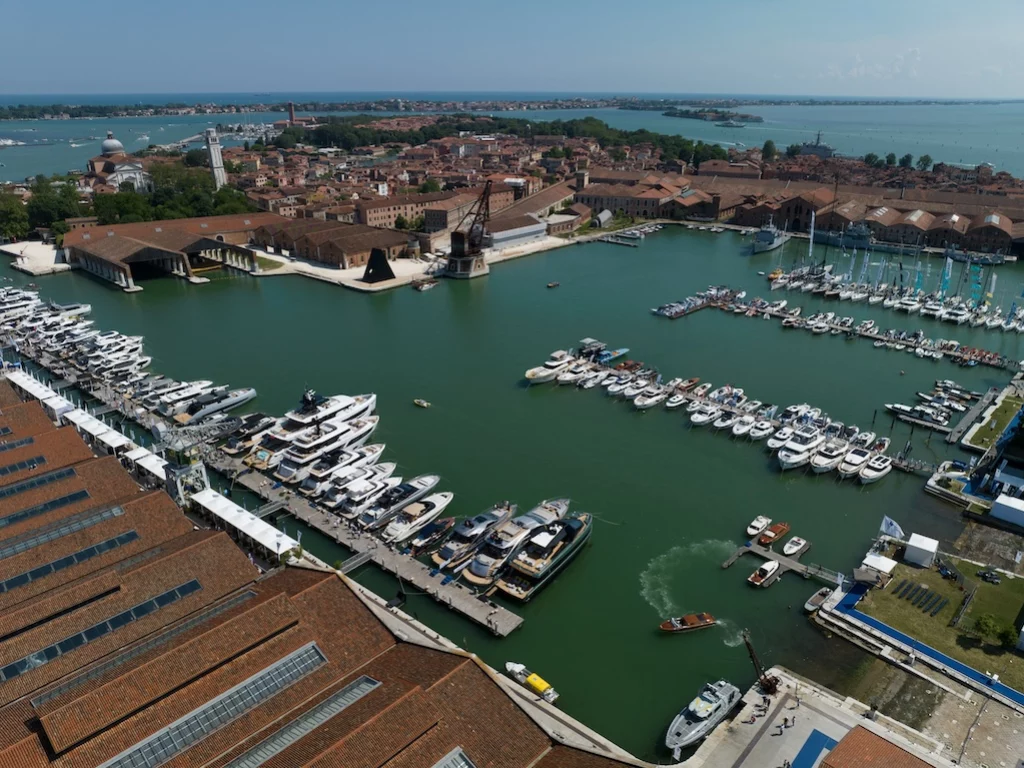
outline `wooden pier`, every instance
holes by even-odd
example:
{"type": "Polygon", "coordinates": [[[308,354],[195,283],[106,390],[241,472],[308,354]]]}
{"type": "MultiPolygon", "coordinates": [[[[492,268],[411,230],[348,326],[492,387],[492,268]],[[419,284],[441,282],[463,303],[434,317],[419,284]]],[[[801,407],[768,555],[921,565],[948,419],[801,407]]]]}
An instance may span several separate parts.
{"type": "Polygon", "coordinates": [[[400,582],[413,586],[422,593],[491,631],[495,635],[505,637],[524,622],[519,615],[473,592],[461,583],[394,549],[368,532],[351,529],[335,515],[315,507],[307,500],[263,475],[244,466],[240,460],[215,452],[207,460],[208,465],[269,503],[280,503],[278,511],[287,513],[353,552],[355,556],[343,562],[341,569],[343,573],[370,562],[397,577],[400,582]]]}
{"type": "Polygon", "coordinates": [[[777,580],[784,572],[791,571],[806,579],[815,578],[831,585],[837,584],[840,574],[836,572],[818,565],[801,563],[798,558],[808,550],[809,546],[792,558],[775,552],[771,549],[750,541],[737,549],[722,565],[723,569],[731,567],[743,556],[747,554],[753,554],[779,563],[780,567],[765,586],[769,586],[777,580]]]}
{"type": "Polygon", "coordinates": [[[956,426],[948,434],[945,441],[950,444],[955,444],[959,442],[967,431],[977,422],[981,415],[991,404],[1001,391],[999,388],[990,388],[980,400],[967,412],[956,426]]]}

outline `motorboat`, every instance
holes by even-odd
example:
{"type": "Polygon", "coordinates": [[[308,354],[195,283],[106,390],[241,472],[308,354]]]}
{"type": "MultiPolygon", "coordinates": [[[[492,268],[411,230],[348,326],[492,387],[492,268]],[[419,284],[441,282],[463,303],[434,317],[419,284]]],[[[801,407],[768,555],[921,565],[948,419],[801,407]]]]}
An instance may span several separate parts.
{"type": "Polygon", "coordinates": [[[733,425],[737,423],[740,417],[739,415],[729,412],[722,412],[718,418],[713,423],[713,428],[717,430],[731,429],[733,425]]]}
{"type": "Polygon", "coordinates": [[[801,554],[809,547],[809,543],[805,539],[795,536],[788,541],[787,541],[783,548],[783,553],[785,556],[792,557],[801,554]]]}
{"type": "Polygon", "coordinates": [[[794,428],[786,426],[781,428],[768,438],[767,447],[773,451],[781,448],[794,436],[794,428]]]}
{"type": "Polygon", "coordinates": [[[460,571],[466,567],[491,532],[514,515],[517,508],[515,504],[505,501],[478,515],[464,520],[457,525],[446,542],[432,557],[433,563],[440,568],[447,568],[460,571]]]}
{"type": "Polygon", "coordinates": [[[524,515],[513,518],[503,523],[492,531],[486,538],[483,545],[470,564],[463,572],[463,579],[474,586],[481,587],[490,586],[501,573],[510,559],[535,529],[552,523],[565,517],[569,511],[570,499],[556,499],[543,501],[524,515]]]}
{"type": "Polygon", "coordinates": [[[753,573],[748,578],[748,583],[754,586],[763,588],[771,585],[774,581],[773,577],[778,573],[780,567],[780,563],[774,560],[768,560],[753,573]]]}
{"type": "Polygon", "coordinates": [[[876,453],[867,462],[861,470],[859,474],[859,479],[862,484],[870,484],[876,482],[886,476],[891,471],[893,462],[891,458],[880,453],[876,453]]]}
{"type": "Polygon", "coordinates": [[[687,396],[682,393],[677,393],[669,397],[665,402],[666,409],[673,410],[682,406],[687,403],[687,396]]]}
{"type": "Polygon", "coordinates": [[[424,497],[433,490],[440,481],[440,477],[436,475],[422,475],[413,479],[395,486],[387,491],[378,498],[375,503],[360,514],[357,519],[357,525],[367,530],[376,530],[383,527],[394,517],[406,507],[424,497]]]}
{"type": "Polygon", "coordinates": [[[420,501],[416,501],[408,505],[391,520],[381,535],[384,541],[400,544],[417,533],[440,515],[452,501],[455,495],[449,491],[428,496],[420,501]]]}
{"type": "Polygon", "coordinates": [[[455,522],[455,517],[435,519],[420,530],[418,534],[409,542],[407,548],[410,555],[417,556],[427,553],[440,546],[454,528],[455,522]]]}
{"type": "Polygon", "coordinates": [[[626,386],[620,395],[627,400],[632,401],[642,394],[651,386],[651,382],[645,379],[636,379],[626,386]]]}
{"type": "Polygon", "coordinates": [[[833,437],[827,441],[811,459],[811,468],[814,473],[825,473],[836,469],[850,449],[849,441],[841,437],[833,437]]]}
{"type": "Polygon", "coordinates": [[[876,433],[869,431],[865,431],[863,432],[859,432],[853,436],[850,440],[852,446],[857,447],[870,448],[873,444],[876,438],[876,433]]]}
{"type": "Polygon", "coordinates": [[[402,484],[403,477],[389,477],[385,479],[378,478],[374,479],[351,481],[336,505],[336,514],[348,520],[353,520],[376,503],[387,492],[402,484]]]}
{"type": "Polygon", "coordinates": [[[546,383],[555,379],[575,362],[575,358],[570,355],[567,350],[556,350],[543,365],[528,369],[525,373],[525,378],[529,384],[546,383]]]}
{"type": "Polygon", "coordinates": [[[712,389],[713,385],[709,382],[706,382],[696,387],[693,391],[694,396],[698,398],[702,398],[712,389]]]}
{"type": "Polygon", "coordinates": [[[375,415],[349,421],[345,421],[343,416],[338,416],[316,425],[294,439],[291,444],[285,451],[273,474],[274,478],[286,483],[300,483],[309,473],[313,465],[318,459],[335,451],[349,447],[358,446],[366,441],[378,425],[380,417],[375,415]]]}
{"type": "Polygon", "coordinates": [[[833,588],[825,587],[818,590],[804,605],[805,612],[809,613],[813,613],[818,610],[821,606],[833,593],[833,588]]]}
{"type": "Polygon", "coordinates": [[[558,385],[576,385],[592,371],[592,363],[585,361],[574,364],[556,376],[556,381],[558,385]]]}
{"type": "Polygon", "coordinates": [[[674,633],[684,633],[712,627],[718,623],[715,617],[708,613],[699,613],[697,614],[688,614],[683,616],[670,618],[662,622],[659,626],[660,631],[674,633]]]}
{"type": "Polygon", "coordinates": [[[369,495],[378,491],[383,487],[383,491],[400,483],[400,479],[394,483],[384,483],[390,479],[398,466],[393,462],[387,462],[379,464],[356,467],[346,467],[334,475],[325,488],[319,494],[319,505],[330,510],[337,510],[348,500],[350,490],[357,494],[362,493],[369,495]]]}
{"type": "Polygon", "coordinates": [[[763,533],[771,525],[772,521],[768,516],[759,515],[747,526],[746,535],[751,538],[756,537],[763,533]]]}
{"type": "Polygon", "coordinates": [[[523,602],[529,601],[583,550],[592,532],[594,519],[589,513],[577,512],[534,531],[520,550],[511,558],[509,570],[497,580],[495,586],[507,596],[523,602]]]}
{"type": "Polygon", "coordinates": [[[722,413],[722,409],[716,406],[710,405],[704,405],[692,414],[690,418],[691,424],[695,426],[702,426],[712,422],[718,418],[722,413]]]}
{"type": "Polygon", "coordinates": [[[774,427],[771,421],[765,420],[759,420],[751,428],[748,434],[752,440],[760,440],[771,436],[774,431],[774,427]]]}
{"type": "Polygon", "coordinates": [[[873,454],[868,448],[858,446],[849,451],[837,468],[838,474],[843,478],[847,478],[859,474],[873,454]]]}
{"type": "Polygon", "coordinates": [[[785,470],[801,467],[809,463],[812,457],[824,443],[826,439],[824,433],[813,427],[798,427],[792,437],[778,452],[778,457],[781,468],[785,470]]]}
{"type": "Polygon", "coordinates": [[[175,416],[175,421],[182,424],[198,423],[214,414],[231,410],[240,406],[256,397],[256,389],[251,388],[241,388],[217,394],[212,393],[201,396],[192,402],[184,412],[175,416]]]}
{"type": "Polygon", "coordinates": [[[668,391],[659,387],[656,389],[647,389],[634,399],[634,407],[638,410],[645,410],[657,406],[668,399],[668,391]]]}
{"type": "Polygon", "coordinates": [[[740,417],[732,426],[732,432],[733,436],[740,437],[748,435],[757,422],[756,417],[748,413],[740,417]]]}
{"type": "Polygon", "coordinates": [[[510,677],[535,694],[539,696],[549,704],[554,704],[559,695],[551,685],[521,664],[512,662],[506,662],[505,668],[510,677]]]}
{"type": "Polygon", "coordinates": [[[596,371],[593,371],[581,379],[576,385],[583,389],[590,389],[602,384],[610,374],[608,370],[603,368],[596,371]]]}
{"type": "Polygon", "coordinates": [[[758,537],[758,544],[765,547],[770,547],[783,539],[790,530],[790,525],[786,522],[779,522],[773,524],[758,537]]]}
{"type": "Polygon", "coordinates": [[[162,415],[171,417],[184,410],[190,402],[201,395],[211,391],[214,382],[206,380],[201,380],[188,383],[183,387],[160,398],[159,404],[155,409],[162,415]]]}
{"type": "Polygon", "coordinates": [[[606,391],[609,396],[616,397],[622,396],[626,389],[632,384],[634,377],[630,374],[626,373],[619,376],[608,386],[606,387],[606,391]]]}
{"type": "Polygon", "coordinates": [[[299,493],[315,499],[334,485],[339,484],[342,479],[356,480],[355,471],[372,464],[377,461],[385,448],[384,444],[376,444],[353,449],[346,449],[322,458],[313,465],[299,486],[299,493]]]}

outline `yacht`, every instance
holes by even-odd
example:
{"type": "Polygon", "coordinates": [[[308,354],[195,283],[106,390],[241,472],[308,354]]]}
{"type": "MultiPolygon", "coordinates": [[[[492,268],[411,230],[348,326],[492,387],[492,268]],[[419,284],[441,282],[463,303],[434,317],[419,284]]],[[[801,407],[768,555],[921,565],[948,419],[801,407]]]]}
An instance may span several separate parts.
{"type": "Polygon", "coordinates": [[[213,388],[211,381],[204,380],[195,382],[181,390],[167,395],[162,398],[157,410],[162,416],[172,417],[186,410],[191,402],[202,395],[213,392],[222,393],[228,391],[226,386],[213,388]]]}
{"type": "Polygon", "coordinates": [[[668,391],[660,387],[655,388],[649,388],[645,390],[634,400],[634,407],[638,410],[645,410],[656,406],[668,399],[668,391]]]}
{"type": "Polygon", "coordinates": [[[356,523],[361,527],[368,530],[375,530],[381,528],[406,507],[424,497],[434,489],[441,479],[438,475],[423,475],[409,481],[402,483],[387,491],[371,506],[359,515],[356,523]]]}
{"type": "Polygon", "coordinates": [[[811,467],[814,473],[825,473],[837,468],[851,448],[848,441],[841,437],[833,437],[827,441],[817,453],[811,458],[811,467]]]}
{"type": "Polygon", "coordinates": [[[769,586],[773,583],[773,578],[779,570],[780,566],[780,562],[773,560],[768,560],[753,573],[748,578],[748,583],[754,586],[765,588],[769,586]]]}
{"type": "Polygon", "coordinates": [[[690,422],[695,426],[702,426],[714,421],[722,414],[722,409],[713,405],[703,405],[691,414],[690,422]]]}
{"type": "Polygon", "coordinates": [[[431,495],[420,501],[416,501],[408,505],[388,524],[381,537],[384,541],[399,544],[414,536],[422,529],[431,523],[444,511],[454,498],[454,494],[450,492],[444,492],[431,495]]]}
{"type": "Polygon", "coordinates": [[[867,448],[857,446],[848,452],[839,465],[837,470],[841,478],[847,478],[859,474],[871,457],[873,453],[867,448]]]}
{"type": "Polygon", "coordinates": [[[215,395],[211,393],[199,397],[190,404],[186,411],[175,416],[175,421],[182,424],[197,423],[214,414],[234,409],[255,398],[257,394],[255,388],[240,388],[215,395]]]}
{"type": "Polygon", "coordinates": [[[323,456],[343,448],[362,445],[376,428],[379,422],[379,416],[372,416],[346,421],[340,415],[321,423],[317,424],[295,438],[286,450],[273,475],[278,480],[289,483],[299,483],[308,475],[314,463],[323,456]]]}
{"type": "Polygon", "coordinates": [[[685,393],[676,393],[667,399],[665,403],[666,409],[673,410],[682,406],[687,403],[687,397],[685,393]]]}
{"type": "Polygon", "coordinates": [[[526,603],[575,558],[582,551],[592,532],[593,518],[589,513],[575,513],[570,516],[542,527],[533,533],[525,544],[510,561],[510,571],[496,581],[496,587],[508,596],[526,603]]]}
{"type": "Polygon", "coordinates": [[[739,421],[740,415],[729,412],[724,412],[712,423],[712,428],[716,430],[730,429],[739,421]]]}
{"type": "Polygon", "coordinates": [[[748,434],[751,440],[755,440],[756,441],[770,437],[774,431],[774,427],[771,421],[764,419],[756,422],[751,428],[748,434]]]}
{"type": "Polygon", "coordinates": [[[665,739],[665,746],[672,751],[674,760],[680,761],[682,750],[703,740],[732,710],[741,699],[741,691],[723,679],[713,683],[705,684],[698,695],[674,718],[669,727],[665,739]]]}
{"type": "Polygon", "coordinates": [[[813,427],[801,427],[796,429],[792,438],[779,450],[778,455],[780,466],[784,470],[800,467],[809,463],[812,457],[825,442],[825,434],[813,427]]]}
{"type": "Polygon", "coordinates": [[[764,253],[778,248],[784,245],[792,238],[791,234],[778,229],[770,219],[768,223],[762,226],[754,237],[752,245],[752,250],[754,254],[764,253]]]}
{"type": "Polygon", "coordinates": [[[583,389],[591,389],[601,384],[611,373],[606,369],[601,369],[590,373],[577,383],[577,386],[583,389]]]}
{"type": "Polygon", "coordinates": [[[893,462],[891,458],[880,453],[877,453],[869,459],[859,474],[859,479],[862,484],[870,484],[879,480],[885,476],[891,471],[893,462]]]}
{"type": "MultiPolygon", "coordinates": [[[[373,484],[378,490],[382,482],[390,479],[397,467],[392,461],[374,465],[367,464],[362,467],[349,467],[339,471],[331,480],[328,486],[322,493],[318,503],[325,508],[331,510],[336,510],[347,501],[349,492],[352,488],[365,490],[366,485],[373,484]]],[[[385,490],[399,483],[386,485],[385,490]]]]}
{"type": "Polygon", "coordinates": [[[510,559],[534,529],[552,523],[565,517],[568,512],[570,502],[569,498],[544,501],[524,515],[508,520],[493,530],[486,538],[482,547],[469,566],[463,573],[463,578],[472,585],[479,587],[489,587],[500,574],[510,559]]]}
{"type": "Polygon", "coordinates": [[[733,436],[747,436],[757,422],[756,417],[748,413],[740,417],[732,426],[732,432],[733,436]]]}
{"type": "Polygon", "coordinates": [[[786,426],[777,431],[767,440],[767,447],[773,451],[783,447],[794,435],[794,428],[786,426]]]}
{"type": "Polygon", "coordinates": [[[556,381],[558,385],[564,385],[568,384],[573,385],[577,384],[592,371],[592,363],[585,361],[581,361],[565,370],[556,377],[556,381]]]}
{"type": "Polygon", "coordinates": [[[746,532],[747,536],[752,538],[758,536],[766,530],[770,526],[772,522],[771,518],[763,515],[758,515],[747,527],[746,532]]]}
{"type": "Polygon", "coordinates": [[[440,568],[449,568],[459,572],[466,567],[491,532],[513,516],[517,508],[515,504],[506,501],[496,505],[487,511],[459,523],[446,542],[432,557],[433,563],[440,568]]]}
{"type": "Polygon", "coordinates": [[[377,502],[379,498],[402,483],[402,477],[389,477],[385,479],[356,480],[348,483],[347,488],[335,506],[336,514],[348,520],[353,520],[377,502]]]}
{"type": "Polygon", "coordinates": [[[530,385],[540,383],[544,383],[552,381],[569,368],[575,361],[568,351],[559,350],[552,353],[548,360],[543,365],[528,369],[525,373],[525,378],[530,385]]]}
{"type": "Polygon", "coordinates": [[[351,475],[351,471],[371,464],[377,461],[385,448],[385,444],[374,444],[353,449],[345,449],[325,456],[314,463],[298,489],[300,493],[315,498],[328,489],[336,479],[351,475]]]}

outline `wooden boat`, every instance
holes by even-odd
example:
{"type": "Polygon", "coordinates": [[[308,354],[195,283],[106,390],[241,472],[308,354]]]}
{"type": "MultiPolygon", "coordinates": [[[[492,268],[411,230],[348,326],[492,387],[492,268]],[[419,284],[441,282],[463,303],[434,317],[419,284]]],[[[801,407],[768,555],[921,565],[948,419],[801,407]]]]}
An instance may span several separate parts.
{"type": "Polygon", "coordinates": [[[681,383],[678,388],[683,391],[688,391],[692,389],[697,386],[700,381],[700,377],[695,377],[688,379],[681,383]]]}
{"type": "Polygon", "coordinates": [[[790,531],[790,524],[786,522],[780,522],[772,525],[759,537],[758,542],[761,546],[770,546],[782,540],[790,531]]]}
{"type": "Polygon", "coordinates": [[[757,587],[766,587],[772,584],[777,573],[781,565],[776,561],[767,561],[748,577],[748,583],[757,587]]]}
{"type": "Polygon", "coordinates": [[[413,401],[416,406],[423,408],[430,408],[432,404],[428,401],[418,398],[413,401]]]}
{"type": "Polygon", "coordinates": [[[710,613],[700,613],[698,614],[690,614],[675,618],[671,618],[664,621],[660,624],[660,630],[668,632],[676,633],[693,631],[714,626],[718,622],[710,613]]]}

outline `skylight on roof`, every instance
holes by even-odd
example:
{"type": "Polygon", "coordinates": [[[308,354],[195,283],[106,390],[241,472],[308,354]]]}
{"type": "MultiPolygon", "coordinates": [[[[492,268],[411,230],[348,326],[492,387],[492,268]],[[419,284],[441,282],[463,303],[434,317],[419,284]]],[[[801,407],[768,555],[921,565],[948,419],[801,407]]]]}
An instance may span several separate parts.
{"type": "Polygon", "coordinates": [[[999,227],[1001,221],[1001,217],[997,214],[993,213],[985,217],[984,222],[987,224],[991,224],[999,227]]]}

